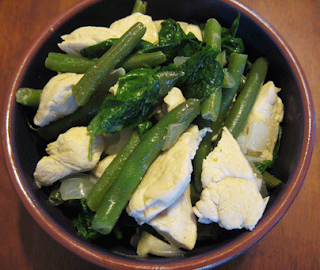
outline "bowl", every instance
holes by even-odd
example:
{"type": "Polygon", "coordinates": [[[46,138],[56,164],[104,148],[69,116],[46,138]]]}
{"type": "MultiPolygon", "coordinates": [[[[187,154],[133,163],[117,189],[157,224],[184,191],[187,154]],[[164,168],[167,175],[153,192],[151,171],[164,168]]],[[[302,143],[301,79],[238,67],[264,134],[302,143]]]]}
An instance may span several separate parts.
{"type": "Polygon", "coordinates": [[[47,194],[36,186],[33,177],[33,172],[38,161],[44,153],[44,144],[30,130],[25,118],[24,110],[15,103],[15,93],[18,88],[24,86],[40,88],[55,74],[44,67],[44,62],[49,52],[59,51],[57,46],[61,35],[68,33],[81,26],[109,26],[111,22],[130,14],[134,0],[110,0],[106,1],[86,0],[71,8],[62,14],[43,30],[42,34],[36,39],[17,69],[5,101],[7,105],[3,114],[5,132],[4,149],[8,169],[14,188],[26,208],[39,225],[54,239],[63,246],[83,258],[97,265],[112,269],[192,269],[204,267],[215,267],[235,258],[247,250],[264,237],[279,221],[293,202],[304,180],[312,154],[314,138],[314,110],[308,85],[302,70],[290,48],[264,19],[243,5],[233,0],[149,0],[147,13],[155,19],[172,18],[176,20],[204,22],[213,16],[224,26],[229,27],[240,11],[241,15],[238,36],[242,37],[250,57],[266,56],[270,62],[267,78],[272,80],[283,90],[279,93],[285,105],[285,116],[282,124],[283,134],[277,164],[270,172],[285,182],[285,187],[272,193],[264,215],[253,231],[236,230],[226,232],[218,242],[207,242],[199,244],[183,258],[159,258],[153,257],[141,259],[135,256],[135,250],[128,245],[113,243],[103,247],[90,243],[78,235],[71,220],[58,208],[52,206],[48,201],[47,194]]]}

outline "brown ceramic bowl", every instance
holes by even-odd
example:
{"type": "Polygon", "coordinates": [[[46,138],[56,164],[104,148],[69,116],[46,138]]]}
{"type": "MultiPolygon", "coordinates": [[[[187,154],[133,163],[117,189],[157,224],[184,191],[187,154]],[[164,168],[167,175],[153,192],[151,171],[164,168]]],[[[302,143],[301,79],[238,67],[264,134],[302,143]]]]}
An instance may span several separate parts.
{"type": "Polygon", "coordinates": [[[273,174],[285,182],[284,189],[276,191],[272,194],[263,218],[252,232],[237,230],[227,232],[221,236],[217,242],[200,243],[183,258],[156,258],[140,259],[134,256],[136,251],[129,246],[114,242],[103,247],[93,244],[78,236],[72,222],[61,210],[49,204],[47,194],[41,189],[37,188],[33,179],[33,173],[36,163],[44,153],[44,144],[31,133],[26,122],[23,109],[15,103],[15,93],[18,87],[26,86],[41,89],[53,73],[44,68],[44,61],[50,51],[58,51],[57,44],[62,34],[69,33],[78,27],[88,25],[100,25],[107,26],[114,21],[130,14],[134,0],[110,0],[106,1],[86,0],[64,13],[48,26],[27,52],[9,88],[9,93],[6,100],[7,107],[3,115],[6,136],[4,141],[7,166],[14,186],[22,202],[41,227],[59,243],[81,257],[98,265],[113,269],[193,269],[208,266],[217,266],[234,258],[248,249],[264,237],[277,223],[288,209],[295,198],[304,180],[311,157],[314,138],[314,115],[312,101],[306,80],[299,64],[287,45],[270,25],[251,10],[233,0],[148,0],[148,14],[155,19],[172,18],[177,20],[205,22],[209,17],[214,17],[224,26],[230,26],[238,11],[242,14],[238,35],[243,38],[248,53],[252,59],[265,55],[270,61],[268,76],[277,86],[282,88],[280,94],[285,106],[285,115],[283,123],[283,135],[277,164],[272,170],[273,174]]]}

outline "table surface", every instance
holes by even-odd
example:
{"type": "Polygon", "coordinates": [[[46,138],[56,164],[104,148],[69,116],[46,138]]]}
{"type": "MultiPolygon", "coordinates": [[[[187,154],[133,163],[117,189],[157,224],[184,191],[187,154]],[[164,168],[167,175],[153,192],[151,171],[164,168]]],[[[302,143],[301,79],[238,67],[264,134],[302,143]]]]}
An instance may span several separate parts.
{"type": "MultiPolygon", "coordinates": [[[[320,192],[320,178],[319,141],[316,137],[314,152],[310,167],[304,183],[296,199],[289,210],[273,230],[258,243],[244,254],[232,261],[218,268],[219,269],[320,269],[320,228],[320,209],[318,205],[320,192]]],[[[0,244],[0,269],[69,269],[101,269],[85,261],[62,247],[43,231],[24,208],[17,196],[7,174],[4,159],[1,154],[0,170],[2,175],[0,183],[0,244]]],[[[296,56],[304,71],[312,93],[317,119],[317,128],[319,132],[319,126],[320,113],[319,109],[320,101],[319,91],[320,49],[320,0],[299,0],[281,1],[267,0],[263,1],[251,0],[240,1],[254,10],[269,22],[287,42],[296,56]]],[[[66,9],[80,0],[57,0],[53,1],[45,0],[38,1],[34,0],[0,0],[0,62],[1,66],[0,83],[2,90],[0,94],[2,100],[5,95],[5,90],[9,83],[17,66],[30,44],[49,22],[66,9]]],[[[0,152],[4,152],[1,144],[0,152]]]]}

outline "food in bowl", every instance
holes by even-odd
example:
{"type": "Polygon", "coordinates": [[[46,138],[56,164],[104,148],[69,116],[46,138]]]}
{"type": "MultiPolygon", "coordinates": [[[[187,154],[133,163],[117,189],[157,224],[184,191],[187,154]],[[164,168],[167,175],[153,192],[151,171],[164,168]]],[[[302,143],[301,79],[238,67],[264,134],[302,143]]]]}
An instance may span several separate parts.
{"type": "Polygon", "coordinates": [[[30,127],[47,143],[46,154],[38,162],[33,175],[38,187],[44,189],[49,193],[48,200],[73,215],[75,225],[82,236],[93,241],[98,238],[121,237],[128,231],[132,233],[127,240],[137,249],[138,256],[180,256],[193,249],[198,241],[209,239],[213,241],[222,230],[248,229],[253,231],[263,214],[272,190],[283,185],[282,181],[269,174],[266,170],[274,164],[279,149],[284,106],[278,94],[279,90],[272,81],[265,82],[269,62],[262,56],[250,63],[241,38],[236,36],[240,14],[229,29],[222,27],[214,17],[203,24],[191,24],[171,19],[155,20],[145,13],[145,3],[137,1],[131,15],[116,21],[108,27],[84,26],[62,36],[62,42],[57,45],[64,53],[50,52],[45,62],[46,67],[58,73],[44,85],[43,90],[20,88],[16,93],[17,102],[36,109],[30,127]]]}

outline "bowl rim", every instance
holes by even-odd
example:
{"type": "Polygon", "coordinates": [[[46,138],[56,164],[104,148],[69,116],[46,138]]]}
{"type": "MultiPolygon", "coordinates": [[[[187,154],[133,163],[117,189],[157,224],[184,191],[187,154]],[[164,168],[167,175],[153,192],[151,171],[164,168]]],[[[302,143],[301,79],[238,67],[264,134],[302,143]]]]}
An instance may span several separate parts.
{"type": "Polygon", "coordinates": [[[253,231],[243,237],[238,242],[230,243],[227,247],[207,253],[194,259],[186,259],[182,262],[173,263],[169,265],[164,263],[127,262],[105,254],[95,250],[86,248],[76,239],[61,231],[52,220],[47,217],[33,200],[31,195],[24,186],[22,176],[19,175],[18,168],[13,156],[12,141],[12,111],[15,105],[15,92],[28,64],[42,44],[49,36],[60,24],[80,11],[100,1],[101,0],[83,0],[67,9],[51,21],[37,37],[30,48],[28,48],[10,83],[10,91],[7,95],[5,101],[6,105],[2,113],[3,117],[2,124],[5,128],[4,140],[2,141],[4,149],[4,155],[9,176],[16,192],[18,196],[29,213],[36,221],[44,231],[50,235],[53,239],[72,252],[81,257],[97,265],[114,269],[140,269],[148,266],[152,269],[191,269],[209,266],[217,266],[233,259],[241,254],[250,248],[264,237],[280,220],[289,208],[297,195],[304,181],[311,159],[313,150],[315,135],[315,118],[314,107],[309,87],[303,71],[294,54],[286,42],[282,39],[277,31],[263,18],[257,13],[236,0],[218,0],[240,11],[253,20],[271,36],[277,43],[297,76],[297,81],[301,89],[304,112],[304,131],[306,135],[302,147],[302,154],[292,179],[298,179],[288,186],[283,195],[277,204],[277,211],[271,211],[256,227],[253,231]]]}

